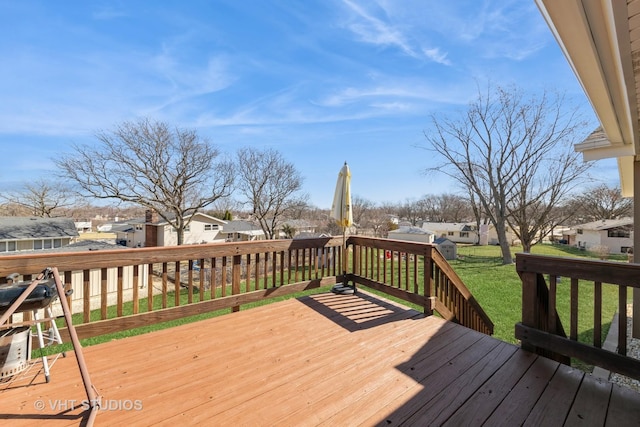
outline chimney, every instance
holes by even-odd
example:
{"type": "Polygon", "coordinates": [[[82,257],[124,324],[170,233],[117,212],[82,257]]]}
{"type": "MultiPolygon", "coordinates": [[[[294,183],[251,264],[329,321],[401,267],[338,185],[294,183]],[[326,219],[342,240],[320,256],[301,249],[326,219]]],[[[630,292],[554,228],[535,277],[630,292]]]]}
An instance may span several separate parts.
{"type": "Polygon", "coordinates": [[[157,215],[154,211],[146,210],[145,213],[145,240],[144,247],[154,247],[158,245],[157,227],[154,225],[157,221],[157,215]]]}

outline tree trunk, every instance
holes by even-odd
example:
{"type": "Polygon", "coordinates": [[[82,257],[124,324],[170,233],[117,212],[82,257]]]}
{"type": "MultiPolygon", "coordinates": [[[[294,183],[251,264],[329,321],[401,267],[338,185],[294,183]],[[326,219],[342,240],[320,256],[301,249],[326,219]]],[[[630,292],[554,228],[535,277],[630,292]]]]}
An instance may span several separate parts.
{"type": "Polygon", "coordinates": [[[510,245],[507,239],[506,226],[505,222],[499,220],[496,224],[496,231],[501,249],[503,261],[505,265],[513,263],[513,258],[510,249],[510,245]]]}

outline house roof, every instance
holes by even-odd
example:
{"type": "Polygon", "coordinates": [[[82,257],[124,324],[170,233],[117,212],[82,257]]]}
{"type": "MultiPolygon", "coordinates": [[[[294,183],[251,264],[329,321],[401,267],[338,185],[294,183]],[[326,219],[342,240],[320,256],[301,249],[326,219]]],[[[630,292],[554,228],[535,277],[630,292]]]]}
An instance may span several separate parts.
{"type": "MultiPolygon", "coordinates": [[[[197,217],[202,217],[207,219],[211,221],[222,225],[227,224],[227,221],[222,220],[218,218],[205,214],[201,212],[197,212],[197,213],[183,216],[184,218],[197,217]]],[[[168,222],[162,218],[159,218],[157,221],[153,222],[153,225],[159,226],[168,224],[168,222]]],[[[175,215],[167,215],[168,218],[173,219],[175,218],[175,215]]],[[[145,223],[144,219],[142,219],[142,223],[145,223]]]]}
{"type": "Polygon", "coordinates": [[[250,235],[260,235],[264,233],[260,227],[256,224],[250,221],[242,220],[233,220],[225,223],[223,227],[223,232],[228,233],[242,233],[250,235]]]}
{"type": "Polygon", "coordinates": [[[412,226],[402,226],[395,230],[393,230],[389,231],[389,234],[414,234],[431,235],[435,234],[432,232],[418,227],[412,226]]]}
{"type": "Polygon", "coordinates": [[[456,243],[447,238],[443,236],[434,240],[433,244],[439,245],[447,242],[450,244],[457,246],[456,243]]]}
{"type": "Polygon", "coordinates": [[[468,227],[473,224],[462,222],[457,223],[439,222],[425,222],[422,224],[422,228],[428,230],[436,232],[441,231],[470,231],[468,227]]]}
{"type": "Polygon", "coordinates": [[[590,222],[575,226],[572,228],[587,230],[606,230],[619,227],[632,226],[634,223],[633,218],[626,217],[619,219],[608,219],[590,222]]]}
{"type": "Polygon", "coordinates": [[[0,240],[26,240],[50,238],[78,237],[79,235],[72,218],[67,218],[13,217],[0,217],[0,240]]]}

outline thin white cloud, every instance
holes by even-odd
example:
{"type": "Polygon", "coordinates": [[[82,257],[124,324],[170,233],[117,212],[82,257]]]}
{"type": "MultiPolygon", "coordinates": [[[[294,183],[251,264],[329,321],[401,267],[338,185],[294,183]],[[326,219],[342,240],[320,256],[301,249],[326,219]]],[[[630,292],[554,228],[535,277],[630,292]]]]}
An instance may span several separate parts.
{"type": "Polygon", "coordinates": [[[413,57],[417,57],[417,54],[410,45],[401,31],[389,24],[374,16],[358,4],[350,0],[343,0],[344,4],[354,13],[353,18],[347,25],[350,30],[359,36],[360,40],[364,42],[382,46],[393,46],[398,48],[406,54],[413,57]]]}
{"type": "Polygon", "coordinates": [[[439,48],[433,48],[429,49],[423,49],[423,52],[427,58],[429,58],[435,62],[440,64],[447,65],[452,65],[451,61],[447,57],[447,53],[442,53],[439,48]]]}

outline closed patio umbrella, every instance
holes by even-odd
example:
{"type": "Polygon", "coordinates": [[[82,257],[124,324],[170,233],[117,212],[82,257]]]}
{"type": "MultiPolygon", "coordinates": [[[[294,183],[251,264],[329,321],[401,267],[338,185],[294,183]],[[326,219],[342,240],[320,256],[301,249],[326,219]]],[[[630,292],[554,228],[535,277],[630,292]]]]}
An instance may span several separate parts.
{"type": "MultiPolygon", "coordinates": [[[[351,193],[350,189],[351,175],[349,168],[346,162],[339,173],[330,215],[342,229],[343,237],[342,257],[343,276],[346,276],[347,253],[346,246],[346,229],[353,225],[353,216],[351,202],[351,193]]],[[[355,285],[349,286],[345,283],[340,283],[335,285],[332,289],[333,293],[350,294],[356,292],[355,285]]]]}

